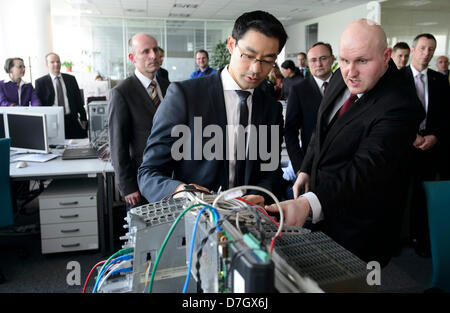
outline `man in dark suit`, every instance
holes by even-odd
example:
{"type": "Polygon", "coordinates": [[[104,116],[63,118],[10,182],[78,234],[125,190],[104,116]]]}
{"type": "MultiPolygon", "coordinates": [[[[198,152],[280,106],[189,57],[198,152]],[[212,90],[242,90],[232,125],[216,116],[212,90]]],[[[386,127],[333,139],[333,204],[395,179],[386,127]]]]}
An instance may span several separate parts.
{"type": "Polygon", "coordinates": [[[311,74],[301,82],[293,86],[289,93],[288,103],[286,112],[285,135],[286,148],[295,173],[299,172],[302,161],[306,153],[309,142],[316,125],[317,113],[324,93],[332,75],[332,65],[334,61],[331,45],[322,42],[318,42],[311,47],[307,53],[311,74]],[[299,144],[299,131],[301,135],[301,147],[299,144]]]}
{"type": "Polygon", "coordinates": [[[304,52],[299,52],[297,56],[297,60],[299,65],[298,67],[298,71],[301,77],[305,78],[310,75],[310,71],[308,66],[307,63],[307,54],[304,52]]]}
{"type": "Polygon", "coordinates": [[[82,138],[87,138],[87,121],[86,112],[84,108],[84,101],[75,77],[68,74],[61,73],[61,64],[60,57],[53,52],[46,55],[46,64],[49,70],[49,74],[39,78],[35,82],[36,92],[43,106],[63,106],[65,115],[65,139],[82,138]]]}
{"type": "Polygon", "coordinates": [[[436,180],[438,172],[445,175],[445,169],[448,164],[448,136],[449,98],[449,90],[448,83],[443,75],[429,68],[428,65],[432,58],[436,47],[436,41],[433,35],[425,33],[417,36],[412,43],[411,52],[412,58],[410,66],[405,67],[401,71],[406,80],[412,94],[417,95],[426,112],[426,117],[419,126],[414,144],[412,171],[414,173],[411,205],[411,233],[413,244],[417,253],[422,256],[430,256],[430,247],[425,194],[422,185],[423,181],[436,180]]]}
{"type": "MultiPolygon", "coordinates": [[[[407,186],[404,163],[415,137],[416,129],[424,116],[423,110],[415,97],[399,84],[402,78],[391,58],[391,49],[387,47],[386,35],[382,29],[372,21],[361,19],[349,25],[342,34],[339,43],[339,61],[340,69],[333,75],[319,109],[316,130],[311,140],[297,180],[294,186],[294,200],[289,200],[282,203],[286,225],[303,225],[310,214],[312,219],[312,229],[323,231],[344,247],[365,261],[378,261],[382,267],[387,264],[392,254],[391,236],[400,225],[399,207],[404,204],[407,186]],[[306,193],[299,197],[300,191],[304,188],[306,193]]],[[[269,211],[277,211],[274,206],[266,206],[269,211]]]]}
{"type": "MultiPolygon", "coordinates": [[[[276,58],[286,42],[287,35],[281,23],[270,13],[259,11],[242,14],[236,21],[232,33],[227,40],[227,47],[231,55],[229,65],[214,74],[187,81],[172,83],[160,108],[155,115],[153,128],[144,153],[143,162],[139,170],[138,179],[141,192],[150,201],[157,201],[177,191],[185,189],[186,184],[195,185],[199,188],[216,191],[249,184],[264,187],[278,195],[281,181],[280,157],[283,121],[281,104],[277,102],[259,86],[275,64],[276,58]],[[236,131],[237,127],[246,126],[254,125],[258,133],[251,131],[247,135],[248,146],[258,143],[268,148],[271,157],[264,163],[260,155],[251,156],[251,148],[247,151],[244,139],[246,135],[236,131]],[[259,130],[264,126],[268,127],[268,136],[260,135],[259,130]],[[184,144],[182,153],[178,144],[184,140],[184,144]],[[178,139],[179,133],[184,131],[183,137],[178,139]],[[215,140],[215,144],[211,145],[211,140],[215,140]]],[[[248,192],[247,199],[255,203],[263,203],[264,199],[259,192],[248,192]]]]}
{"type": "Polygon", "coordinates": [[[129,41],[129,59],[135,66],[135,73],[126,79],[111,90],[109,102],[109,132],[112,164],[117,178],[120,191],[129,207],[146,203],[140,192],[137,183],[137,170],[142,161],[142,156],[152,125],[153,117],[167,90],[169,82],[162,78],[156,78],[156,73],[160,65],[157,41],[150,35],[140,33],[133,36],[129,41]]]}
{"type": "Polygon", "coordinates": [[[159,78],[163,78],[168,81],[169,81],[169,75],[167,70],[163,68],[162,69],[162,65],[164,60],[165,51],[160,47],[158,47],[160,55],[160,67],[157,72],[156,77],[159,78]]]}

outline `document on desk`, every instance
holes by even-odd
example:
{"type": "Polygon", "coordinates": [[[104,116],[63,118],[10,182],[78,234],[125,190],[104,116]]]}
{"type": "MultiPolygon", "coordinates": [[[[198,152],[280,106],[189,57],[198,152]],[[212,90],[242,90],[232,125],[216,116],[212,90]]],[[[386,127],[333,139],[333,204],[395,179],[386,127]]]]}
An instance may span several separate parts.
{"type": "Polygon", "coordinates": [[[15,158],[11,161],[17,161],[36,162],[46,162],[53,159],[58,157],[60,155],[56,154],[36,154],[35,153],[31,154],[21,155],[16,158],[15,158]]]}

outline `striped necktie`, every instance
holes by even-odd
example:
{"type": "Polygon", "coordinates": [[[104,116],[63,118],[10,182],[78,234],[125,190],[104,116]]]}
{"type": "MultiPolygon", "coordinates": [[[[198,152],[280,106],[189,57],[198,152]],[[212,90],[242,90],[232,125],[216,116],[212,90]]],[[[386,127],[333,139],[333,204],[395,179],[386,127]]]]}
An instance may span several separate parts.
{"type": "Polygon", "coordinates": [[[151,99],[156,108],[158,108],[158,107],[161,102],[160,98],[159,98],[157,90],[157,86],[155,82],[153,81],[152,80],[149,86],[149,93],[151,97],[151,99]]]}

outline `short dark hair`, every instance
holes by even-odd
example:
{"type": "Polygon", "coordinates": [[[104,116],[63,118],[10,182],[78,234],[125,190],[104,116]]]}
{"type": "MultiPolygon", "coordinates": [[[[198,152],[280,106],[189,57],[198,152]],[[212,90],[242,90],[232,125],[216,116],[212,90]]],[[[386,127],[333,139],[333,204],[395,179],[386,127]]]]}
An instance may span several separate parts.
{"type": "Polygon", "coordinates": [[[206,55],[207,59],[209,59],[209,55],[207,51],[203,49],[200,49],[195,52],[195,57],[196,57],[198,53],[204,53],[206,55]]]}
{"type": "Polygon", "coordinates": [[[407,50],[411,50],[410,49],[409,45],[405,42],[399,42],[395,44],[393,48],[393,52],[394,52],[399,49],[407,50]]]}
{"type": "Polygon", "coordinates": [[[291,60],[287,60],[285,61],[281,64],[282,69],[283,68],[286,69],[290,69],[294,72],[296,71],[296,67],[294,62],[291,60]]]}
{"type": "Polygon", "coordinates": [[[434,40],[435,43],[437,43],[436,39],[435,38],[432,34],[428,33],[422,33],[424,34],[420,34],[415,37],[412,43],[412,47],[414,47],[415,48],[419,39],[423,37],[427,38],[428,39],[434,40]]]}
{"type": "Polygon", "coordinates": [[[241,15],[235,22],[232,32],[232,37],[236,40],[236,44],[247,32],[247,31],[251,29],[261,33],[268,37],[278,39],[279,43],[278,53],[280,53],[284,46],[286,42],[288,37],[286,32],[281,22],[277,19],[270,13],[258,10],[258,11],[247,12],[241,15]]]}
{"type": "Polygon", "coordinates": [[[5,72],[8,74],[9,74],[12,67],[14,67],[14,61],[16,60],[24,62],[25,61],[21,58],[16,57],[14,58],[10,58],[6,59],[4,67],[5,72]]]}
{"type": "Polygon", "coordinates": [[[308,50],[309,53],[309,50],[315,47],[320,45],[324,46],[329,50],[330,56],[333,56],[332,46],[328,43],[321,42],[317,42],[311,46],[308,50]]]}
{"type": "Polygon", "coordinates": [[[306,60],[307,56],[306,53],[302,52],[300,52],[296,55],[298,56],[299,55],[303,55],[305,58],[306,60]]]}

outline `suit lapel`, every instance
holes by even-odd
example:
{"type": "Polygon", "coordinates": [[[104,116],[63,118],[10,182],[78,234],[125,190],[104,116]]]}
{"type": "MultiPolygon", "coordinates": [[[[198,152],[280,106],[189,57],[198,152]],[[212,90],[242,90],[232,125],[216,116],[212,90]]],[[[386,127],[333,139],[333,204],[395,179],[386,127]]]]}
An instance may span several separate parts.
{"type": "Polygon", "coordinates": [[[55,92],[51,76],[49,73],[46,77],[47,82],[47,86],[49,94],[49,105],[52,106],[55,102],[55,92]]]}
{"type": "Polygon", "coordinates": [[[212,75],[208,76],[212,81],[210,88],[208,88],[209,105],[214,113],[215,119],[221,128],[223,133],[224,161],[225,182],[225,186],[222,186],[225,190],[229,188],[229,164],[227,152],[227,145],[228,138],[226,129],[227,123],[227,116],[224,97],[223,87],[221,79],[221,73],[223,68],[212,75]]]}

